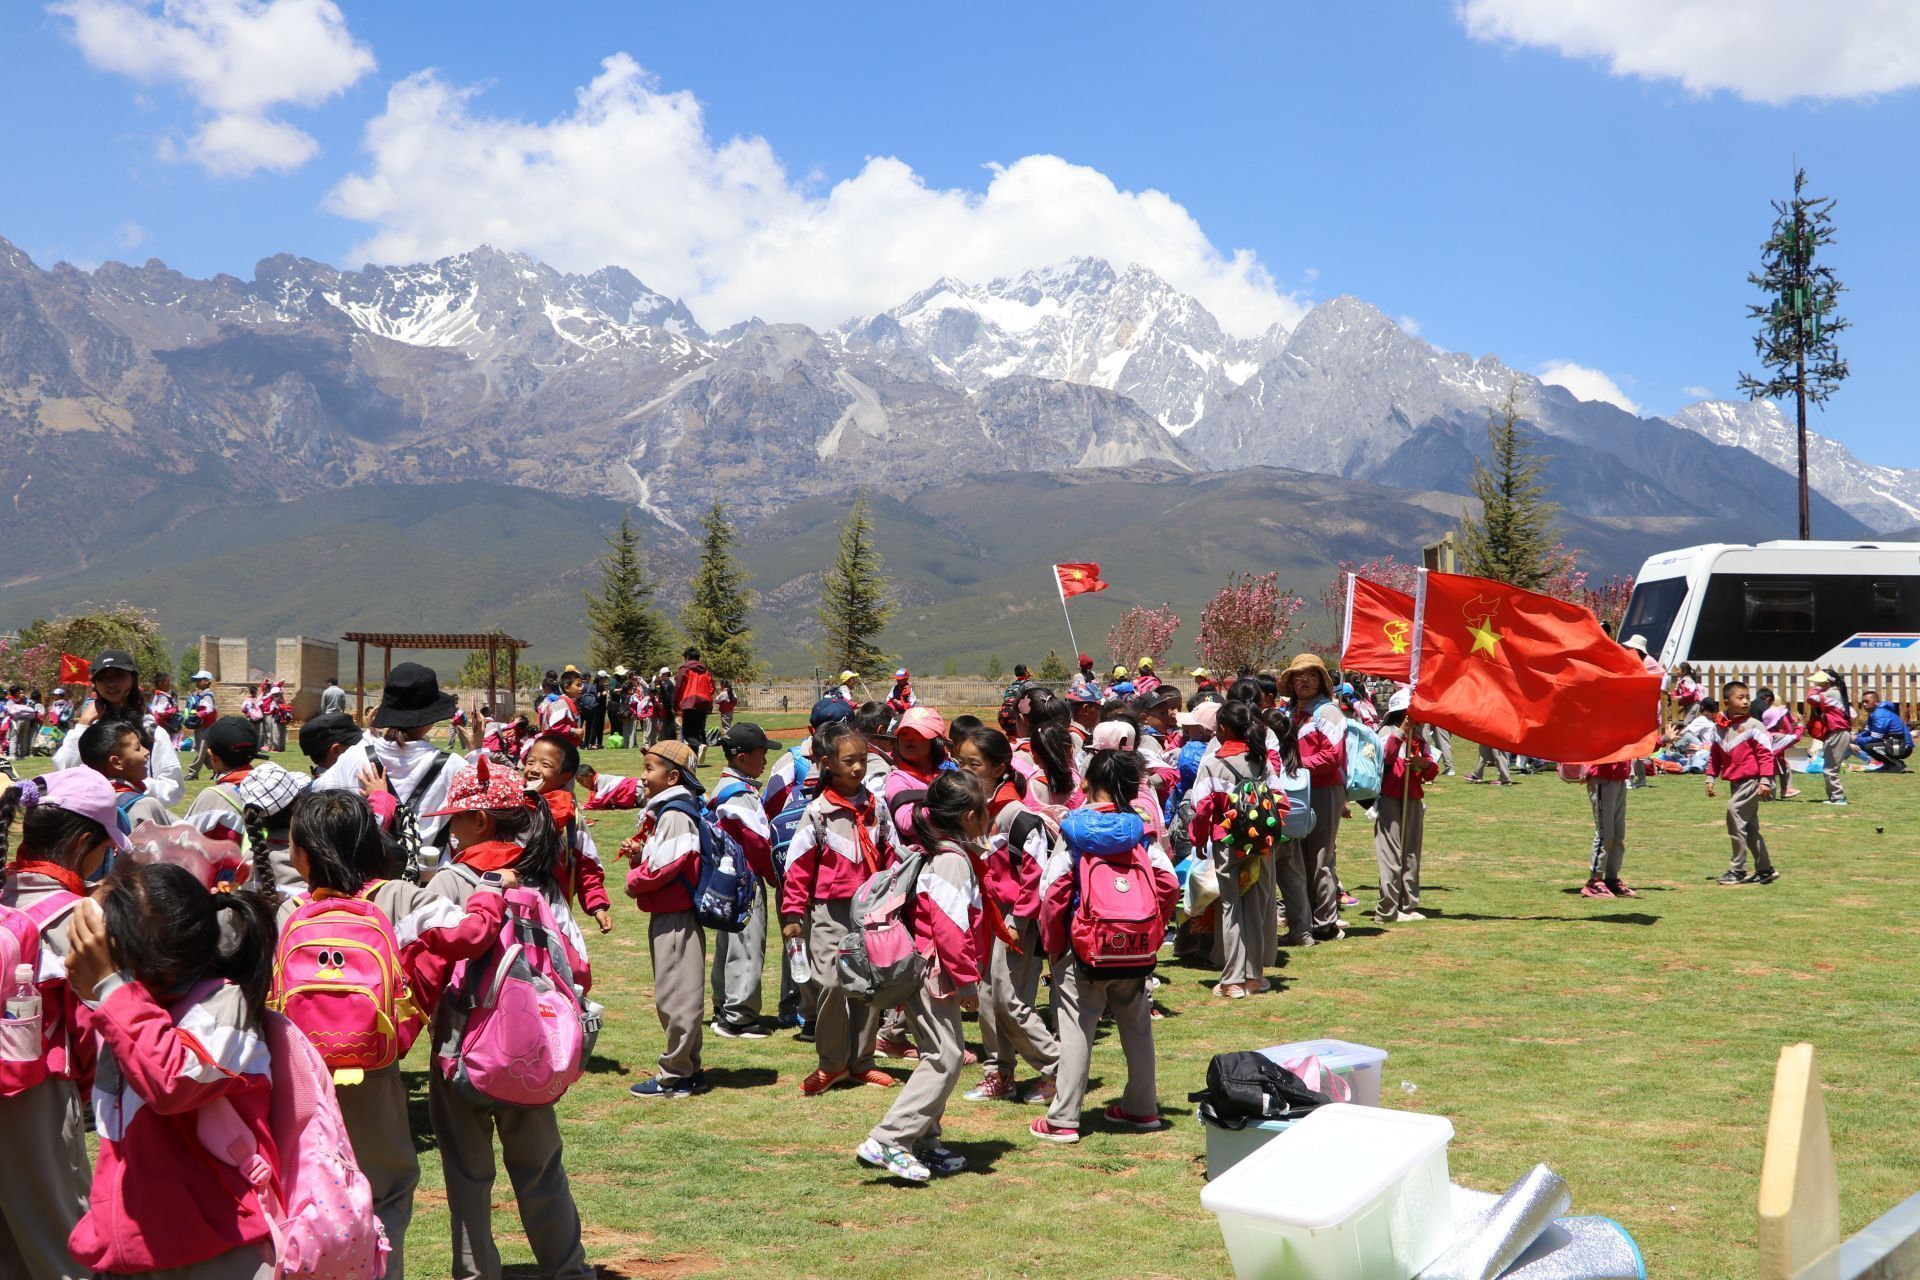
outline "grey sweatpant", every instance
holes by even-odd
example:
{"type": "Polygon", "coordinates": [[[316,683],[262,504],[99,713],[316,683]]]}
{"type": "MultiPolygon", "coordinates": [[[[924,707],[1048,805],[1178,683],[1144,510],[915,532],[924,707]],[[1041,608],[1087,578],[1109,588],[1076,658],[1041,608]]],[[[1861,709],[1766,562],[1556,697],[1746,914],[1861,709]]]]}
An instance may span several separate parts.
{"type": "MultiPolygon", "coordinates": [[[[1302,841],[1306,873],[1309,879],[1312,905],[1311,925],[1316,932],[1332,932],[1339,922],[1340,890],[1336,861],[1336,844],[1342,809],[1345,804],[1345,789],[1339,786],[1313,786],[1310,791],[1311,805],[1315,814],[1314,830],[1302,841]]],[[[1297,932],[1300,927],[1289,915],[1289,929],[1297,932]]]]}
{"type": "Polygon", "coordinates": [[[705,970],[704,931],[690,910],[652,914],[649,923],[649,940],[657,1015],[665,1036],[665,1047],[658,1058],[659,1074],[663,1079],[684,1080],[700,1070],[703,1033],[705,970]]]}
{"type": "Polygon", "coordinates": [[[554,1108],[479,1107],[460,1096],[435,1067],[430,1073],[428,1091],[429,1112],[442,1159],[446,1194],[451,1224],[454,1280],[501,1280],[502,1264],[490,1230],[495,1171],[493,1139],[496,1129],[525,1234],[543,1275],[558,1280],[592,1280],[594,1273],[585,1261],[578,1213],[563,1164],[564,1153],[554,1108]]]}
{"type": "Polygon", "coordinates": [[[1425,736],[1430,747],[1431,753],[1446,773],[1450,774],[1454,772],[1451,732],[1437,725],[1429,724],[1424,726],[1425,736]]]}
{"type": "Polygon", "coordinates": [[[1250,984],[1259,981],[1265,967],[1275,962],[1277,946],[1277,931],[1272,864],[1268,854],[1246,862],[1235,861],[1222,850],[1212,854],[1220,889],[1217,927],[1221,942],[1222,961],[1221,984],[1250,984]],[[1249,866],[1258,868],[1257,878],[1243,891],[1240,878],[1249,866]]]}
{"type": "Polygon", "coordinates": [[[1046,1117],[1055,1126],[1078,1129],[1089,1080],[1092,1047],[1102,1014],[1111,1012],[1126,1061],[1127,1077],[1119,1108],[1134,1116],[1158,1115],[1151,1005],[1145,978],[1097,979],[1071,951],[1053,963],[1053,1000],[1060,1043],[1060,1059],[1056,1094],[1046,1117]]]}
{"type": "Polygon", "coordinates": [[[1469,776],[1476,781],[1481,779],[1487,766],[1491,763],[1495,767],[1499,782],[1504,783],[1511,782],[1509,758],[1505,753],[1484,745],[1480,745],[1478,761],[1474,770],[1469,776]]]}
{"type": "Polygon", "coordinates": [[[1381,899],[1376,910],[1376,919],[1387,922],[1399,914],[1418,909],[1422,827],[1424,819],[1424,802],[1383,794],[1375,802],[1375,849],[1381,899]]]}
{"type": "Polygon", "coordinates": [[[1829,801],[1845,801],[1844,776],[1844,767],[1847,760],[1852,736],[1849,731],[1843,730],[1822,738],[1822,747],[1826,796],[1829,801]]]}
{"type": "Polygon", "coordinates": [[[1625,849],[1626,803],[1626,782],[1619,780],[1589,780],[1588,787],[1595,831],[1591,852],[1590,878],[1611,881],[1620,879],[1625,849]]]}
{"type": "Polygon", "coordinates": [[[853,1005],[840,985],[834,962],[840,940],[851,928],[852,902],[847,900],[813,902],[809,907],[807,941],[814,981],[819,991],[815,1023],[815,1045],[820,1068],[830,1073],[867,1071],[873,1068],[875,1044],[881,1017],[880,1011],[865,1005],[853,1005]]]}
{"type": "Polygon", "coordinates": [[[960,1076],[964,1053],[962,1018],[958,1001],[952,997],[935,998],[923,989],[915,993],[904,1006],[907,1020],[920,1054],[913,1071],[899,1091],[890,1108],[868,1136],[876,1142],[913,1149],[924,1145],[939,1137],[941,1117],[960,1076]]]}
{"type": "Polygon", "coordinates": [[[1745,778],[1730,783],[1731,791],[1728,801],[1726,823],[1731,845],[1730,871],[1744,874],[1750,853],[1756,873],[1767,874],[1774,869],[1760,826],[1759,813],[1759,791],[1763,779],[1745,778]]]}
{"type": "Polygon", "coordinates": [[[711,975],[711,990],[715,1023],[738,1029],[756,1026],[761,1015],[763,978],[768,921],[767,889],[763,884],[744,929],[736,934],[717,930],[714,935],[711,975]]]}
{"type": "Polygon", "coordinates": [[[10,1280],[85,1280],[92,1272],[73,1261],[67,1242],[72,1229],[87,1210],[90,1173],[83,1118],[77,1090],[71,1081],[54,1077],[13,1097],[0,1097],[0,1145],[17,1160],[30,1161],[0,1179],[0,1276],[10,1280]]]}
{"type": "Polygon", "coordinates": [[[398,1063],[367,1073],[361,1084],[336,1087],[337,1097],[356,1161],[369,1181],[375,1213],[383,1225],[391,1248],[385,1273],[387,1280],[399,1280],[404,1274],[404,1246],[419,1177],[419,1167],[410,1129],[407,1088],[398,1063]]]}
{"type": "Polygon", "coordinates": [[[993,942],[986,989],[978,1010],[985,1072],[1013,1075],[1021,1057],[1045,1078],[1054,1075],[1060,1054],[1057,1040],[1035,1008],[1041,969],[1038,921],[1011,916],[1022,951],[1016,952],[997,937],[993,942]]]}

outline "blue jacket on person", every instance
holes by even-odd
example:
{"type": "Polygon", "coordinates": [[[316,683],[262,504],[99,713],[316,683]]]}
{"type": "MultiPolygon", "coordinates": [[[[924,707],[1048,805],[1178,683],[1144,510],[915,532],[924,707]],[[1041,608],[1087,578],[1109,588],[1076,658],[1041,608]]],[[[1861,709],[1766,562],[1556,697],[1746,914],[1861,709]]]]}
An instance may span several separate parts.
{"type": "Polygon", "coordinates": [[[1882,701],[1876,705],[1870,713],[1865,728],[1856,737],[1856,742],[1868,744],[1888,739],[1896,740],[1911,748],[1913,744],[1912,735],[1909,728],[1899,715],[1896,704],[1890,701],[1882,701]]]}

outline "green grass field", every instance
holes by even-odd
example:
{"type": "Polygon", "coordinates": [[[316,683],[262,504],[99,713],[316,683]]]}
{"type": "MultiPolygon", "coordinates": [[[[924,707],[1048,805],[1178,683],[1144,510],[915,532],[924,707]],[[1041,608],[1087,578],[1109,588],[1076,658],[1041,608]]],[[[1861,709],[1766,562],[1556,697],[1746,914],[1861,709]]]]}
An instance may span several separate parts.
{"type": "MultiPolygon", "coordinates": [[[[707,1037],[704,1057],[714,1092],[684,1101],[639,1102],[626,1094],[660,1051],[642,918],[627,907],[610,937],[591,936],[597,992],[609,1014],[591,1069],[559,1107],[589,1257],[609,1276],[889,1276],[934,1270],[970,1277],[1216,1277],[1231,1274],[1214,1222],[1200,1209],[1204,1140],[1187,1099],[1215,1052],[1329,1035],[1387,1048],[1384,1104],[1446,1115],[1457,1129],[1449,1160],[1455,1181],[1497,1191],[1541,1161],[1568,1179],[1576,1212],[1613,1216],[1635,1233],[1655,1277],[1735,1277],[1753,1273],[1754,1199],[1777,1049],[1802,1038],[1818,1046],[1841,1178],[1843,1230],[1853,1231],[1920,1186],[1920,1129],[1912,1085],[1920,1028],[1909,1010],[1920,926],[1906,918],[1919,783],[1850,774],[1851,808],[1834,810],[1796,800],[1763,806],[1763,821],[1783,879],[1769,887],[1719,888],[1708,881],[1726,867],[1721,801],[1705,799],[1699,778],[1665,780],[1630,797],[1627,877],[1645,896],[1633,902],[1578,897],[1591,830],[1583,790],[1540,776],[1508,790],[1440,781],[1429,798],[1423,923],[1377,928],[1365,916],[1374,882],[1370,835],[1356,822],[1342,841],[1344,880],[1362,899],[1348,940],[1286,957],[1276,993],[1230,1004],[1209,996],[1210,972],[1168,965],[1157,1032],[1160,1099],[1174,1127],[1152,1136],[1090,1131],[1078,1147],[1042,1145],[1024,1132],[1036,1109],[953,1100],[945,1140],[973,1162],[965,1173],[918,1189],[893,1185],[853,1161],[852,1152],[892,1095],[863,1087],[805,1101],[797,1091],[814,1055],[785,1032],[757,1043],[707,1037]]],[[[407,1251],[412,1275],[448,1274],[448,1226],[418,1072],[414,1124],[425,1172],[407,1251]]],[[[496,1196],[496,1232],[508,1260],[534,1275],[505,1176],[496,1196]]],[[[1120,1050],[1109,1038],[1095,1049],[1092,1107],[1119,1096],[1120,1050]]],[[[599,815],[595,838],[609,855],[634,824],[627,813],[599,815]]],[[[635,773],[639,755],[598,752],[602,770],[635,773]]],[[[775,993],[777,947],[768,966],[768,1009],[775,993]]]]}

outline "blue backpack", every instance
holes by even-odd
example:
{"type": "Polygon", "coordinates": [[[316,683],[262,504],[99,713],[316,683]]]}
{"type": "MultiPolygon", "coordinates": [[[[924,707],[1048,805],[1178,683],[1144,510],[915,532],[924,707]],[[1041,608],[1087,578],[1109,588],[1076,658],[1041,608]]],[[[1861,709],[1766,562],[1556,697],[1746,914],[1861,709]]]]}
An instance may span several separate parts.
{"type": "Polygon", "coordinates": [[[788,852],[804,812],[813,797],[808,794],[805,784],[812,772],[811,762],[795,748],[790,751],[795,763],[794,779],[785,807],[770,819],[772,861],[784,873],[788,852]]]}
{"type": "Polygon", "coordinates": [[[700,850],[691,889],[694,916],[699,924],[726,933],[742,932],[760,895],[760,881],[748,865],[742,850],[732,835],[716,825],[693,801],[676,799],[663,806],[665,810],[683,813],[695,823],[699,836],[700,850]]]}
{"type": "Polygon", "coordinates": [[[1289,772],[1282,766],[1279,773],[1282,785],[1281,789],[1287,799],[1289,807],[1282,823],[1282,833],[1286,839],[1295,841],[1303,839],[1314,831],[1316,816],[1311,806],[1311,776],[1306,769],[1289,772]]]}
{"type": "Polygon", "coordinates": [[[1384,754],[1382,741],[1377,733],[1352,717],[1346,720],[1346,798],[1350,801],[1371,801],[1378,797],[1383,780],[1384,754]]]}

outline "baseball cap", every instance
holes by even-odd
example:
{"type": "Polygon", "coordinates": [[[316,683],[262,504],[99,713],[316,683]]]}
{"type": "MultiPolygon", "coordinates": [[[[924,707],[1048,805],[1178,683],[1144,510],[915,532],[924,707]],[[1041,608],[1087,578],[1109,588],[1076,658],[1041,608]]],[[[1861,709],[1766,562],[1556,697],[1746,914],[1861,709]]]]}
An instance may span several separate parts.
{"type": "Polygon", "coordinates": [[[1136,735],[1133,726],[1123,720],[1104,721],[1093,728],[1089,744],[1092,750],[1133,750],[1136,744],[1136,735]]]}
{"type": "Polygon", "coordinates": [[[736,723],[721,736],[718,743],[724,754],[730,757],[737,754],[769,748],[774,744],[759,724],[741,721],[736,723]]]}
{"type": "Polygon", "coordinates": [[[1116,680],[1125,679],[1129,673],[1127,668],[1122,664],[1114,667],[1111,673],[1111,678],[1116,680]]]}
{"type": "MultiPolygon", "coordinates": [[[[224,761],[243,763],[261,756],[256,726],[244,717],[230,715],[221,717],[207,729],[205,737],[208,752],[224,761]]],[[[303,752],[305,749],[305,725],[301,734],[303,752]]]]}
{"type": "Polygon", "coordinates": [[[1192,710],[1180,712],[1176,716],[1176,722],[1183,727],[1199,727],[1211,732],[1216,730],[1220,704],[1212,701],[1198,703],[1192,710]]]}
{"type": "Polygon", "coordinates": [[[210,671],[205,669],[200,669],[193,674],[192,679],[196,681],[201,680],[205,680],[212,681],[214,677],[210,671]]]}
{"type": "Polygon", "coordinates": [[[667,740],[647,749],[645,755],[663,760],[674,766],[682,781],[690,790],[699,791],[704,790],[697,778],[698,758],[693,748],[684,742],[676,740],[667,740]]]}
{"type": "Polygon", "coordinates": [[[127,833],[122,827],[113,787],[102,774],[86,767],[76,767],[47,774],[20,782],[21,802],[24,807],[49,804],[90,819],[103,828],[116,851],[126,851],[129,846],[127,833]]]}
{"type": "Polygon", "coordinates": [[[916,707],[907,711],[902,717],[896,729],[897,734],[911,733],[930,740],[940,740],[946,737],[947,725],[938,712],[928,707],[916,707]]]}
{"type": "Polygon", "coordinates": [[[846,702],[838,698],[825,698],[816,702],[810,711],[809,720],[810,726],[816,729],[831,722],[850,720],[853,715],[853,708],[846,702]]]}
{"type": "Polygon", "coordinates": [[[68,690],[63,686],[57,686],[52,691],[51,696],[58,698],[66,696],[68,690]]]}
{"type": "Polygon", "coordinates": [[[419,816],[438,817],[464,812],[514,809],[525,804],[526,790],[524,780],[518,772],[493,764],[485,753],[477,753],[457,773],[449,787],[445,807],[419,816]]]}
{"type": "Polygon", "coordinates": [[[894,677],[897,680],[908,679],[910,675],[909,670],[905,667],[896,670],[894,677]]]}
{"type": "Polygon", "coordinates": [[[138,668],[131,654],[124,650],[116,649],[105,649],[100,652],[92,662],[90,668],[90,677],[96,678],[105,671],[116,670],[138,675],[138,668]]]}
{"type": "Polygon", "coordinates": [[[1070,687],[1065,695],[1065,700],[1070,703],[1091,704],[1098,704],[1101,700],[1099,694],[1086,684],[1076,684],[1070,687]]]}
{"type": "Polygon", "coordinates": [[[1395,690],[1388,700],[1387,709],[1389,713],[1409,710],[1411,695],[1410,689],[1402,687],[1395,690]]]}
{"type": "Polygon", "coordinates": [[[318,716],[305,722],[299,731],[298,740],[301,751],[316,763],[320,763],[329,748],[337,744],[350,746],[362,741],[363,732],[350,715],[342,712],[318,716]]]}
{"type": "Polygon", "coordinates": [[[270,760],[255,766],[236,786],[236,793],[243,806],[259,809],[263,816],[271,818],[287,810],[304,790],[310,785],[311,779],[296,775],[270,760]]]}
{"type": "Polygon", "coordinates": [[[1163,684],[1143,694],[1138,695],[1134,700],[1134,705],[1142,711],[1151,710],[1167,704],[1178,704],[1181,700],[1178,690],[1163,684]]]}
{"type": "Polygon", "coordinates": [[[853,681],[859,678],[856,672],[849,670],[843,670],[839,676],[839,682],[844,683],[853,681]]]}

